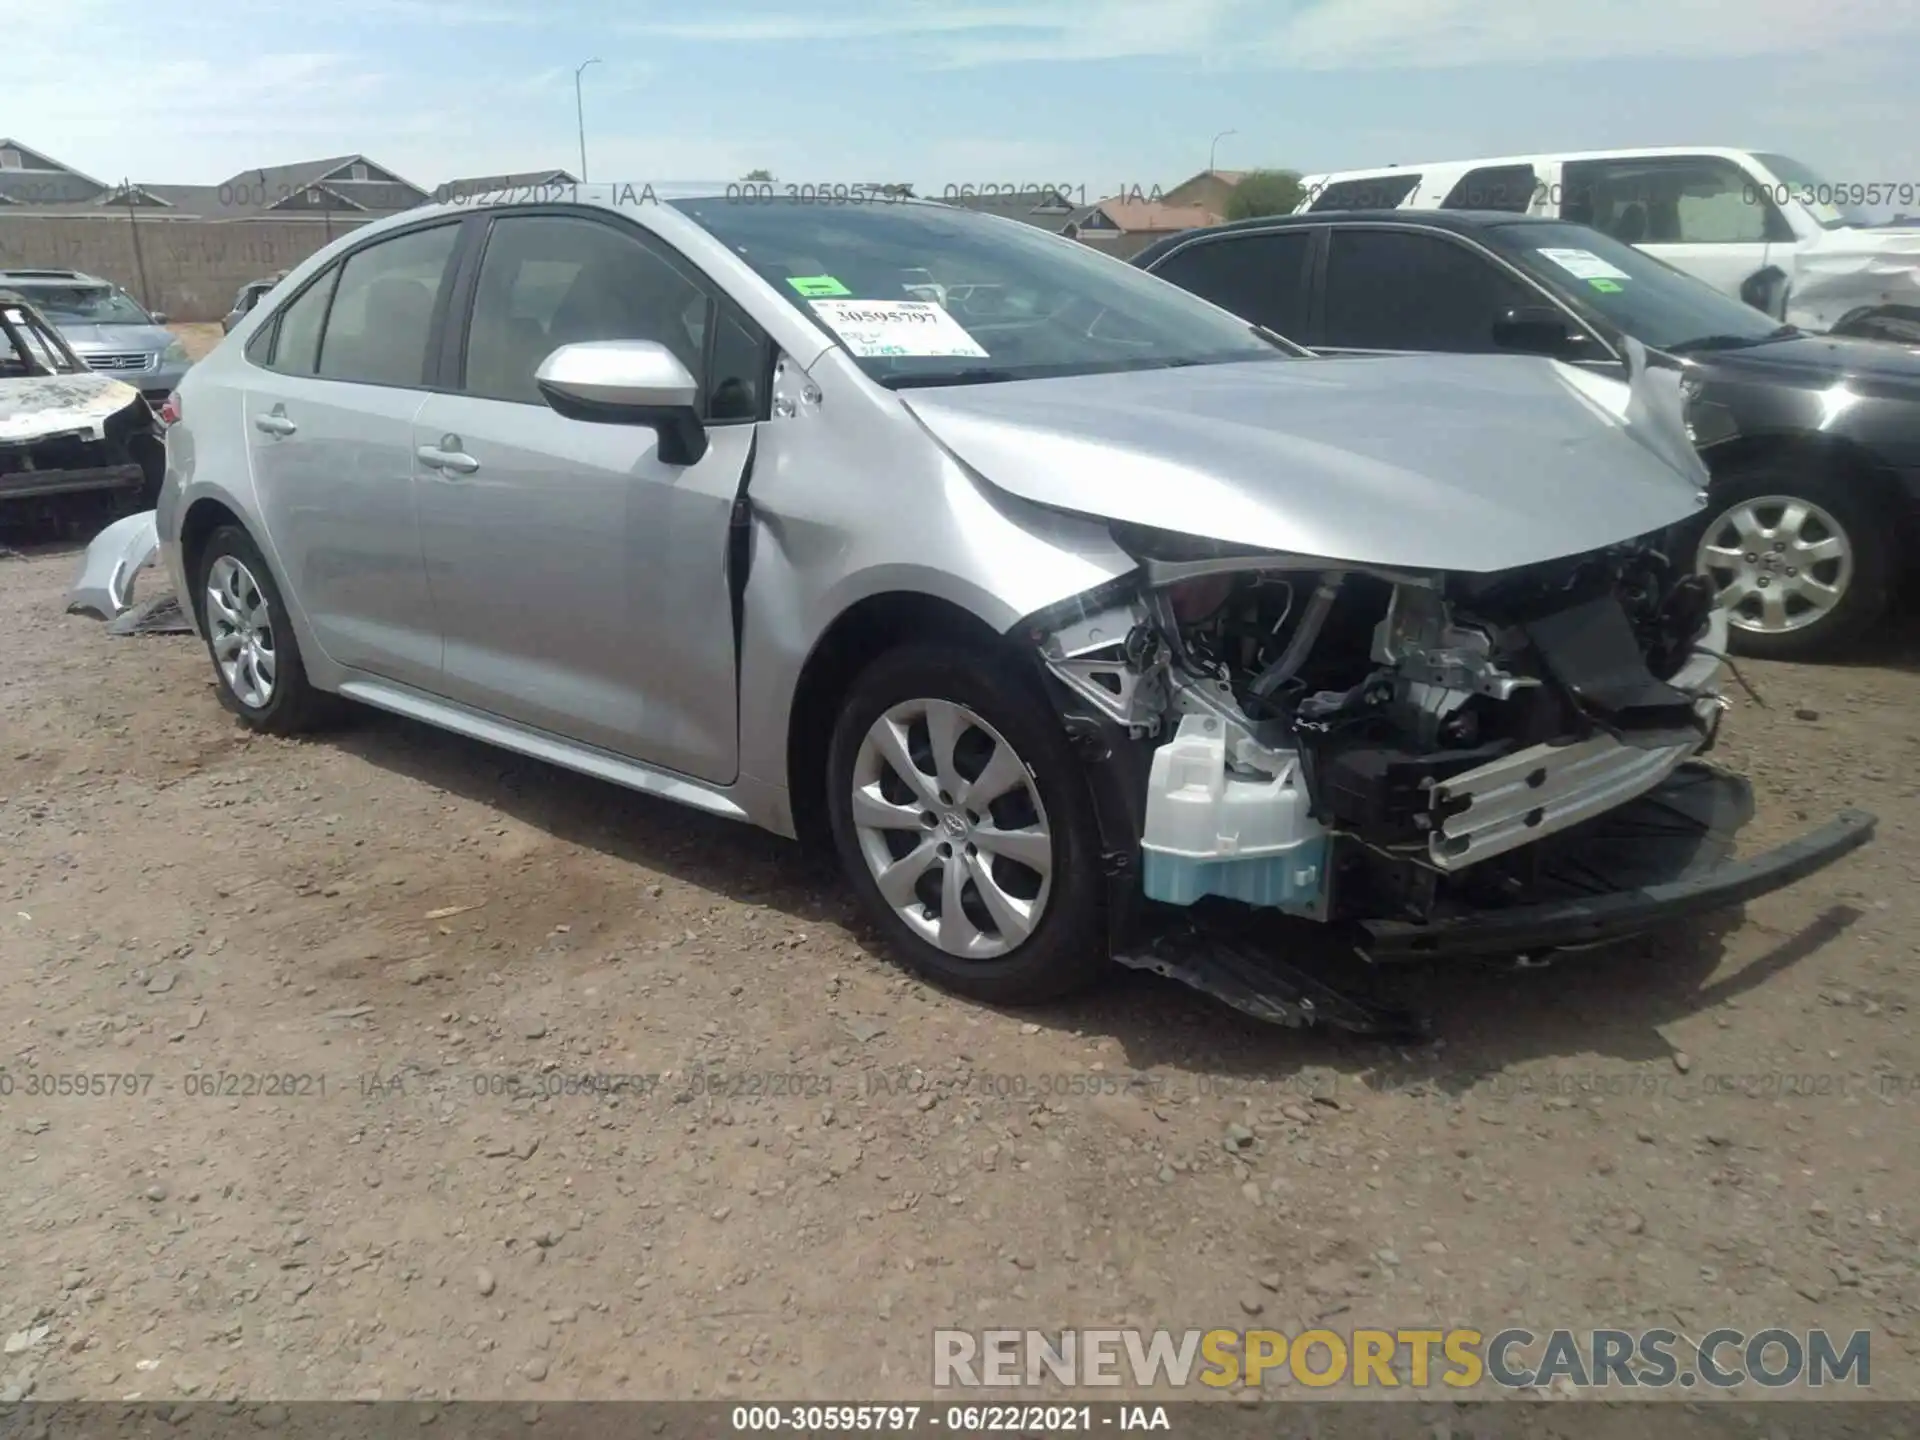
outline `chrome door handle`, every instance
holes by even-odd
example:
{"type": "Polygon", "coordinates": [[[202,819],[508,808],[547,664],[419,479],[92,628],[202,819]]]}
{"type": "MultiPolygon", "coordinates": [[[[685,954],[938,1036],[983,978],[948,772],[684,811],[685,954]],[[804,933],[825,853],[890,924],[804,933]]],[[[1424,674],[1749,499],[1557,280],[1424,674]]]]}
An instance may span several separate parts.
{"type": "Polygon", "coordinates": [[[289,436],[297,432],[297,425],[283,414],[275,412],[256,416],[254,421],[256,428],[265,433],[277,436],[289,436]]]}
{"type": "Polygon", "coordinates": [[[445,449],[436,446],[424,445],[416,448],[416,456],[420,463],[432,469],[464,475],[473,473],[480,468],[478,460],[462,451],[445,449]]]}

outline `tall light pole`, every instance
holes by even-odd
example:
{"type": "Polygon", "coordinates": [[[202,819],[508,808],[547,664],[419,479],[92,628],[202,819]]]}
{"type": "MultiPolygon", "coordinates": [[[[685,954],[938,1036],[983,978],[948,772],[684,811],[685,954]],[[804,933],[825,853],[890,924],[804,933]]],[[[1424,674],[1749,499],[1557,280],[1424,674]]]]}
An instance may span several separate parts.
{"type": "Polygon", "coordinates": [[[576,68],[576,108],[578,125],[581,173],[580,179],[584,183],[587,179],[587,168],[586,147],[584,135],[584,116],[581,86],[581,81],[584,70],[594,64],[603,63],[596,58],[584,62],[576,68]]]}
{"type": "Polygon", "coordinates": [[[1220,139],[1236,135],[1238,130],[1228,129],[1215,136],[1210,147],[1208,171],[1212,173],[1215,169],[1215,159],[1217,155],[1217,147],[1220,139]]]}

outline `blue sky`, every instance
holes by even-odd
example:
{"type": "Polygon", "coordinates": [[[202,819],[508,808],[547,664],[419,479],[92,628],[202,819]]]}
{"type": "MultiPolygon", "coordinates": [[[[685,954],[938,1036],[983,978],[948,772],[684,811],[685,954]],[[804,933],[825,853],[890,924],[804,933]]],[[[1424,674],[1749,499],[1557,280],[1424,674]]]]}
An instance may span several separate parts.
{"type": "Polygon", "coordinates": [[[1221,168],[1281,166],[1313,170],[1535,150],[1710,142],[1787,151],[1839,181],[1920,182],[1920,6],[1898,0],[1584,0],[1025,0],[255,0],[198,0],[160,12],[144,0],[0,0],[10,90],[0,127],[99,178],[212,183],[247,167],[359,152],[426,186],[470,174],[577,164],[573,66],[598,56],[584,78],[590,179],[630,181],[731,178],[761,166],[787,181],[909,180],[936,194],[949,185],[1062,183],[1095,194],[1175,182],[1204,167],[1217,131],[1221,168]]]}

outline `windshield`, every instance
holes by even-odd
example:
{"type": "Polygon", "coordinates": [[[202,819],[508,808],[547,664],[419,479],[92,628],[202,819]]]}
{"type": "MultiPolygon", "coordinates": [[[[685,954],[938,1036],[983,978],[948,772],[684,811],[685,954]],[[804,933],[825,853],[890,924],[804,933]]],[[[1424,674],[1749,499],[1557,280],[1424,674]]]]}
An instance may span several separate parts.
{"type": "Polygon", "coordinates": [[[104,287],[48,286],[16,287],[44,314],[56,322],[75,321],[90,323],[148,325],[153,323],[150,316],[126,294],[104,287]]]}
{"type": "Polygon", "coordinates": [[[1809,167],[1787,156],[1759,153],[1754,156],[1782,184],[1774,193],[1775,202],[1799,201],[1825,229],[1872,226],[1875,222],[1862,204],[1871,198],[1870,192],[1896,189],[1892,186],[1838,185],[1828,181],[1809,167]]]}
{"type": "Polygon", "coordinates": [[[1132,267],[1027,225],[933,205],[902,203],[827,207],[816,203],[715,198],[672,202],[726,245],[851,353],[868,374],[890,386],[967,383],[1288,358],[1289,352],[1246,323],[1132,267]]]}
{"type": "Polygon", "coordinates": [[[1592,307],[1628,335],[1655,349],[1685,349],[1708,339],[1721,346],[1762,341],[1792,332],[1768,315],[1729,296],[1642,251],[1582,225],[1551,222],[1517,222],[1489,227],[1487,237],[1511,260],[1549,288],[1578,304],[1592,307]]]}

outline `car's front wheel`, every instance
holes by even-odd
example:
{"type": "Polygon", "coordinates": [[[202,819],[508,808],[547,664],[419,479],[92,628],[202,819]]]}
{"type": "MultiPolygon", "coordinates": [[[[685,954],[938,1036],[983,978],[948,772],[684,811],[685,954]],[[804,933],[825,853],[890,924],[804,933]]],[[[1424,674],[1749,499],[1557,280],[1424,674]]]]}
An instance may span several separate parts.
{"type": "Polygon", "coordinates": [[[1858,638],[1884,614],[1890,597],[1893,553],[1890,527],[1878,513],[1870,490],[1848,476],[1806,470],[1783,461],[1770,461],[1741,470],[1713,489],[1711,518],[1697,532],[1697,567],[1711,579],[1729,618],[1734,648],[1742,654],[1781,659],[1817,659],[1858,638]]]}
{"type": "Polygon", "coordinates": [[[940,986],[992,1003],[1027,1004],[1055,998],[1091,983],[1106,961],[1098,848],[1090,792],[1064,731],[1036,684],[1019,675],[1004,658],[961,645],[914,645],[882,656],[859,677],[844,702],[827,758],[829,808],[836,848],[857,894],[899,959],[940,986]]]}
{"type": "Polygon", "coordinates": [[[331,718],[338,707],[333,697],[315,689],[308,680],[284,602],[257,546],[243,529],[228,524],[210,535],[198,558],[195,597],[222,704],[253,729],[276,734],[296,734],[313,728],[331,718]]]}

